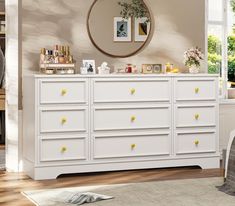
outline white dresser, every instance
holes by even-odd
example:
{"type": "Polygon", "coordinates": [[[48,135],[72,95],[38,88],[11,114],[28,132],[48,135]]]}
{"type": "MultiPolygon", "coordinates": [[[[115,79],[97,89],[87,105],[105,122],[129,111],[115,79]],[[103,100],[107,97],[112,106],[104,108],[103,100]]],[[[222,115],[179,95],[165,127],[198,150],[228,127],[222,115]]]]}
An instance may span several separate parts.
{"type": "Polygon", "coordinates": [[[35,179],[52,179],[61,174],[71,173],[152,168],[199,165],[203,168],[219,168],[218,127],[218,79],[216,75],[201,74],[195,75],[183,74],[171,75],[94,75],[90,76],[72,75],[35,75],[23,77],[23,114],[24,126],[23,145],[24,167],[26,174],[35,179]]]}

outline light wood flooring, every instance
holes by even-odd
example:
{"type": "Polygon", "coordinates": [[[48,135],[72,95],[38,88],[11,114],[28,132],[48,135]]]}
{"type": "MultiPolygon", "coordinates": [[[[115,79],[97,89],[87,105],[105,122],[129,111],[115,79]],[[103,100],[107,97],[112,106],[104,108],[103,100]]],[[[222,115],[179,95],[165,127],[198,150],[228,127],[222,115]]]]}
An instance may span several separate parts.
{"type": "Polygon", "coordinates": [[[140,170],[116,172],[93,173],[87,174],[83,174],[67,175],[54,180],[38,181],[34,181],[25,175],[21,173],[8,173],[0,170],[0,206],[32,206],[34,205],[23,196],[20,192],[29,190],[46,189],[56,188],[71,187],[75,187],[87,185],[108,184],[128,183],[139,182],[154,181],[167,180],[178,179],[199,178],[218,177],[223,176],[223,169],[218,169],[202,170],[196,167],[192,167],[188,168],[182,168],[160,169],[140,170]]]}

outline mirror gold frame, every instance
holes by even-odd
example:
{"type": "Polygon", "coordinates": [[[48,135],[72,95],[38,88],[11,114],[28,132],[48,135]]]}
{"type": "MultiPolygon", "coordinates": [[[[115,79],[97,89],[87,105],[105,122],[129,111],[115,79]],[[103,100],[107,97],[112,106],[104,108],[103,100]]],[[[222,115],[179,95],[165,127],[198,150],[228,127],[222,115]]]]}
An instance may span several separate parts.
{"type": "Polygon", "coordinates": [[[111,57],[118,58],[124,58],[132,56],[138,53],[146,47],[146,46],[149,42],[152,37],[153,25],[153,21],[150,9],[148,7],[145,1],[143,0],[143,2],[147,9],[148,9],[150,22],[150,26],[149,33],[147,38],[140,47],[133,52],[129,53],[130,54],[121,55],[117,55],[110,53],[99,47],[92,36],[90,27],[89,22],[89,18],[90,20],[91,13],[94,7],[99,0],[94,0],[94,1],[91,6],[88,13],[87,20],[87,29],[89,37],[94,46],[101,52],[106,55],[111,57]]]}

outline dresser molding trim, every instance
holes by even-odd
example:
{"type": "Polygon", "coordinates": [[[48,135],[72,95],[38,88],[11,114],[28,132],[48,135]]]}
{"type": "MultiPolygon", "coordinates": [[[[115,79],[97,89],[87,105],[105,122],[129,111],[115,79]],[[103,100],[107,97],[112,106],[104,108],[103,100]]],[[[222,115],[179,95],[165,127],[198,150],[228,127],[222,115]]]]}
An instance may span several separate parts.
{"type": "Polygon", "coordinates": [[[66,104],[70,105],[71,104],[81,104],[83,105],[87,103],[88,99],[88,90],[89,92],[88,85],[88,80],[84,79],[70,78],[63,78],[63,80],[59,79],[57,79],[55,80],[53,76],[53,78],[51,77],[53,79],[47,79],[39,80],[38,89],[40,94],[42,90],[42,84],[45,83],[54,83],[58,82],[61,83],[72,82],[77,83],[79,82],[84,83],[85,87],[84,95],[83,97],[84,101],[72,101],[68,102],[66,101],[62,102],[54,101],[45,101],[43,102],[41,98],[41,94],[38,98],[40,104],[42,105],[59,104],[61,105],[66,104]]]}
{"type": "Polygon", "coordinates": [[[66,132],[86,132],[88,129],[88,108],[86,107],[68,107],[61,108],[57,107],[51,108],[53,107],[47,108],[49,107],[45,108],[41,107],[39,110],[39,133],[43,134],[46,133],[58,133],[62,131],[56,130],[43,130],[41,124],[41,116],[43,112],[47,112],[54,111],[52,112],[61,111],[84,111],[84,116],[83,120],[85,125],[85,128],[81,129],[63,129],[63,133],[66,132]]]}
{"type": "MultiPolygon", "coordinates": [[[[189,166],[199,166],[203,168],[219,168],[220,160],[219,148],[218,87],[218,75],[199,74],[193,75],[189,74],[131,75],[31,75],[23,77],[23,85],[28,88],[23,89],[24,120],[24,134],[23,144],[24,170],[28,175],[36,180],[49,179],[54,179],[61,174],[108,171],[121,170],[189,166]],[[85,130],[80,130],[81,125],[71,124],[66,128],[57,131],[58,125],[54,123],[44,126],[51,131],[40,131],[40,111],[75,111],[77,110],[85,111],[84,121],[86,126],[85,130]],[[176,125],[175,111],[182,107],[181,114],[189,114],[178,122],[180,123],[191,123],[192,110],[202,107],[215,107],[215,116],[212,116],[214,124],[205,117],[204,122],[209,125],[176,125]],[[57,148],[60,142],[64,144],[64,140],[69,140],[68,146],[71,146],[71,153],[67,154],[68,159],[57,158],[58,151],[50,153],[50,147],[57,148]],[[97,91],[93,88],[97,82],[110,83],[114,82],[119,83],[112,87],[118,93],[118,84],[126,83],[121,86],[121,93],[113,95],[111,91],[97,95],[94,100],[95,92],[110,88],[102,84],[97,91]],[[132,115],[141,115],[145,121],[137,122],[138,116],[136,116],[137,129],[131,128],[128,122],[133,111],[139,112],[138,109],[153,109],[154,113],[142,111],[132,115]],[[70,82],[71,93],[65,97],[65,102],[58,95],[56,87],[57,81],[59,86],[63,87],[63,82],[70,82]],[[130,149],[131,137],[135,139],[138,146],[143,143],[143,147],[136,147],[136,154],[132,154],[126,148],[116,149],[114,145],[128,144],[130,149]],[[202,147],[197,150],[192,147],[188,148],[191,143],[187,140],[188,144],[183,144],[186,137],[194,141],[194,134],[198,134],[202,147]],[[200,87],[200,94],[202,98],[191,95],[200,80],[204,85],[211,85],[207,88],[200,87]],[[177,81],[189,82],[190,90],[183,84],[180,85],[180,99],[176,97],[177,81]],[[142,92],[128,98],[132,82],[136,85],[141,82],[135,89],[142,92]],[[82,96],[78,96],[73,86],[73,82],[85,84],[77,90],[82,92],[82,96]],[[43,150],[48,152],[43,155],[46,159],[41,160],[41,141],[47,141],[43,150]],[[94,116],[95,111],[100,112],[98,118],[100,128],[95,127],[94,116]],[[83,150],[78,151],[74,149],[73,142],[78,143],[78,147],[84,144],[78,140],[85,141],[83,150]],[[110,143],[110,147],[116,150],[102,150],[102,144],[110,143]],[[180,151],[177,151],[177,135],[181,135],[180,151]],[[122,109],[122,113],[108,112],[102,114],[102,110],[117,110],[122,109]],[[40,87],[43,81],[55,83],[46,85],[42,91],[40,87]],[[147,92],[152,85],[160,93],[147,92]],[[169,112],[158,113],[154,108],[165,109],[169,112]],[[155,150],[151,143],[159,146],[162,141],[163,147],[155,150]],[[97,152],[95,155],[95,141],[100,140],[97,152]],[[122,139],[111,142],[114,137],[121,138],[130,137],[126,140],[122,139]],[[146,136],[151,136],[148,143],[142,141],[146,136]],[[84,153],[85,157],[77,157],[73,155],[84,153]],[[43,92],[43,98],[48,101],[41,102],[41,92],[43,92]],[[159,90],[162,81],[164,92],[159,90]],[[184,108],[192,109],[189,113],[185,112],[184,108]],[[203,134],[207,134],[208,139],[204,141],[203,134]],[[47,88],[49,88],[51,96],[47,96],[47,88]],[[115,99],[120,96],[121,101],[115,99]],[[109,123],[113,117],[113,124],[109,123]],[[158,135],[163,137],[154,139],[158,135]],[[108,138],[107,142],[101,138],[108,138]],[[154,84],[155,80],[160,85],[154,84]],[[151,83],[145,85],[145,81],[151,83]],[[82,99],[85,101],[73,101],[82,99]],[[55,147],[51,141],[55,141],[55,147]],[[114,114],[119,117],[117,120],[114,114]],[[154,118],[158,114],[158,119],[154,118]],[[215,145],[215,150],[211,151],[215,145]]],[[[57,116],[53,114],[51,118],[57,121],[57,116]]],[[[208,108],[205,113],[212,111],[208,108]]],[[[48,118],[46,123],[52,121],[48,118]]]]}
{"type": "Polygon", "coordinates": [[[128,162],[104,163],[84,165],[78,165],[54,166],[50,166],[36,167],[29,161],[25,160],[25,170],[29,176],[36,180],[56,179],[60,174],[77,173],[83,173],[96,172],[122,170],[146,169],[157,168],[163,168],[172,167],[173,164],[175,167],[190,166],[199,166],[204,169],[213,168],[219,168],[219,163],[217,155],[216,157],[211,157],[193,158],[185,159],[183,158],[175,160],[176,159],[167,159],[148,161],[134,162],[131,164],[128,162]]]}

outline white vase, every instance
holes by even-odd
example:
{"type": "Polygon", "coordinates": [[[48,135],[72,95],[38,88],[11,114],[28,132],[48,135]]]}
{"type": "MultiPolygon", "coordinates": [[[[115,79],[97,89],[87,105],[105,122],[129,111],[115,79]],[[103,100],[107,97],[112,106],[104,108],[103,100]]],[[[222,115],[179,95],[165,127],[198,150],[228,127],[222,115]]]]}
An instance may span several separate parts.
{"type": "Polygon", "coordinates": [[[199,73],[200,69],[200,67],[195,66],[197,65],[191,65],[193,66],[189,67],[189,73],[194,74],[195,74],[199,73]]]}

